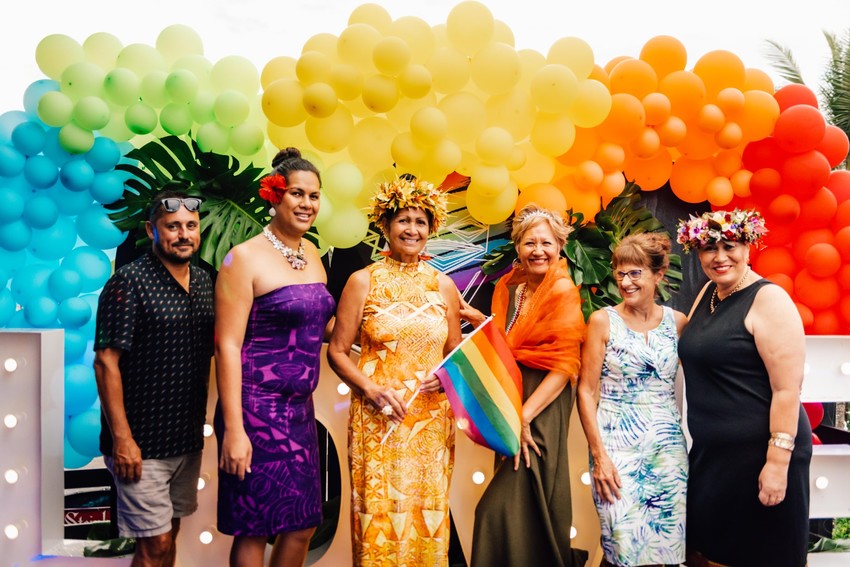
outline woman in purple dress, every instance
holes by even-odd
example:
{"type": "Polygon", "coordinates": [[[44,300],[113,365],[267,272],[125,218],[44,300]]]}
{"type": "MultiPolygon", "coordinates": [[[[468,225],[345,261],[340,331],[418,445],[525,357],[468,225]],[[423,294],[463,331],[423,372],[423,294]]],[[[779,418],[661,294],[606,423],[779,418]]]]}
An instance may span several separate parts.
{"type": "Polygon", "coordinates": [[[280,151],[273,161],[274,172],[261,180],[260,196],[271,204],[272,220],[262,233],[234,247],[224,259],[216,284],[216,364],[219,399],[215,421],[219,450],[218,530],[235,536],[230,555],[230,566],[262,566],[267,539],[275,537],[270,566],[303,565],[312,533],[322,520],[318,447],[312,395],[319,381],[320,353],[326,327],[334,309],[334,301],[326,288],[326,275],[316,248],[303,237],[318,214],[321,181],[317,169],[293,147],[280,151]]]}

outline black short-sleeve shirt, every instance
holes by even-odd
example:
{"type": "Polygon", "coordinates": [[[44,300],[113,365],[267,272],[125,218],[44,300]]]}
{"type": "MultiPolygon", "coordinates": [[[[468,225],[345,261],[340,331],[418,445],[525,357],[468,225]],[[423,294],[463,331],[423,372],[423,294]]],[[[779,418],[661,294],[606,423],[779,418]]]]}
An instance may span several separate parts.
{"type": "MultiPolygon", "coordinates": [[[[94,349],[115,348],[123,351],[119,361],[124,397],[124,406],[131,431],[144,459],[165,458],[200,451],[203,446],[203,433],[214,332],[213,289],[209,275],[200,268],[191,265],[189,293],[183,288],[154,254],[150,252],[135,261],[118,269],[105,285],[100,295],[97,313],[94,349]]],[[[112,456],[113,442],[103,411],[100,450],[105,455],[112,456]]]]}

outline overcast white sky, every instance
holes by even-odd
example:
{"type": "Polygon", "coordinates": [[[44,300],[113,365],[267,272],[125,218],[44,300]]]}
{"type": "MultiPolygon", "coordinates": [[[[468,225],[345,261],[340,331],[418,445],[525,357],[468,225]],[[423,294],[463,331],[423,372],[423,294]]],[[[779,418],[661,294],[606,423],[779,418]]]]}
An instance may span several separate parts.
{"type": "MultiPolygon", "coordinates": [[[[642,45],[653,36],[665,34],[678,38],[687,47],[689,70],[701,54],[718,48],[735,52],[748,67],[761,68],[780,82],[764,56],[767,39],[777,40],[792,50],[810,87],[819,84],[829,52],[822,31],[844,35],[850,28],[850,0],[581,0],[484,0],[496,18],[508,24],[515,36],[517,49],[530,48],[545,54],[557,38],[572,36],[585,40],[593,49],[596,62],[602,65],[618,55],[638,56],[642,45]]],[[[206,57],[212,62],[229,55],[241,55],[253,61],[259,71],[271,58],[282,55],[298,56],[305,41],[319,32],[339,34],[345,27],[352,10],[365,2],[350,0],[148,0],[137,2],[109,0],[39,0],[7,4],[0,28],[0,113],[23,108],[23,92],[31,82],[44,78],[35,61],[35,48],[40,40],[51,33],[65,33],[81,43],[93,32],[108,32],[118,37],[124,45],[135,43],[154,45],[160,31],[171,24],[184,24],[193,28],[203,39],[206,57]]],[[[420,17],[432,25],[444,23],[456,0],[389,0],[374,2],[385,7],[393,18],[410,15],[420,17]]]]}

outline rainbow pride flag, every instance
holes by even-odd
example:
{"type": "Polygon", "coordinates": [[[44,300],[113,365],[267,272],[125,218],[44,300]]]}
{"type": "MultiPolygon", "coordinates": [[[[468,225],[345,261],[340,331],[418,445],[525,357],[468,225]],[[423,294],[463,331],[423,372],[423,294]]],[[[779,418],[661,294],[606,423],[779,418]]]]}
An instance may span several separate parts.
{"type": "Polygon", "coordinates": [[[503,331],[492,325],[492,316],[463,340],[443,361],[433,373],[439,378],[453,410],[459,427],[476,443],[487,447],[503,455],[511,457],[518,453],[520,446],[522,395],[522,379],[520,371],[510,351],[503,331]]]}

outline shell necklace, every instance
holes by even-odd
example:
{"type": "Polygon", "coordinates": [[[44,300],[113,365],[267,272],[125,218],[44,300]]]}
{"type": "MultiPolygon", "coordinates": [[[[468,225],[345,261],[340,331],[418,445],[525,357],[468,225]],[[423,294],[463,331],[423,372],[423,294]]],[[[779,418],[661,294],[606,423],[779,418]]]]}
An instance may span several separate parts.
{"type": "Polygon", "coordinates": [[[749,276],[750,271],[750,267],[748,265],[744,274],[736,285],[730,293],[723,299],[718,299],[717,285],[714,289],[710,299],[710,313],[713,314],[716,307],[715,302],[719,303],[738,291],[740,290],[743,284],[749,276]]]}
{"type": "Polygon", "coordinates": [[[292,268],[297,270],[301,270],[305,269],[307,262],[304,247],[303,239],[300,240],[297,253],[281,242],[271,231],[268,226],[263,228],[263,235],[268,239],[275,249],[279,251],[289,263],[292,268]]]}

